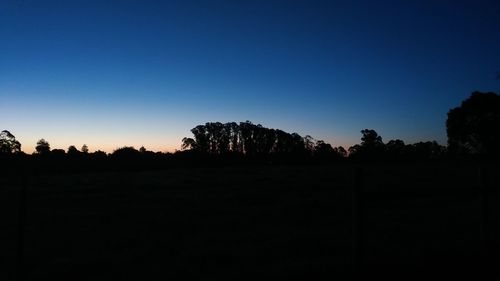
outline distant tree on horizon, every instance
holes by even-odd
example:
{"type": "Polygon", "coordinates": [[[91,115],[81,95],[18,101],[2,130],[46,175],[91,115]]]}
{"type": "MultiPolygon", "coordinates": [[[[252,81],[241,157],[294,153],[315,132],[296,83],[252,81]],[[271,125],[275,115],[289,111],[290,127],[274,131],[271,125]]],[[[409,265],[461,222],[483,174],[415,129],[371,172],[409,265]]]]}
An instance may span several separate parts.
{"type": "Polygon", "coordinates": [[[396,140],[390,140],[390,141],[386,143],[385,148],[386,146],[386,156],[390,159],[396,160],[403,159],[407,157],[408,157],[408,150],[407,146],[403,141],[399,139],[394,139],[396,140]]]}
{"type": "Polygon", "coordinates": [[[57,157],[57,158],[61,158],[65,156],[66,154],[66,152],[62,149],[54,149],[50,151],[51,155],[57,157]]]}
{"type": "Polygon", "coordinates": [[[35,149],[37,154],[41,155],[45,155],[49,154],[51,149],[49,143],[43,138],[38,141],[36,146],[35,149]]]}
{"type": "Polygon", "coordinates": [[[351,158],[370,159],[374,160],[383,158],[385,151],[386,147],[382,140],[382,138],[375,130],[371,129],[364,129],[360,131],[362,135],[361,140],[361,144],[352,145],[349,149],[349,157],[351,158]]]}
{"type": "Polygon", "coordinates": [[[348,152],[346,151],[344,147],[340,146],[334,148],[334,152],[340,157],[343,158],[347,157],[348,152]]]}
{"type": "Polygon", "coordinates": [[[323,155],[330,154],[335,152],[333,147],[328,143],[325,142],[321,140],[315,143],[314,149],[314,153],[318,155],[323,155]]]}
{"type": "Polygon", "coordinates": [[[67,154],[70,156],[75,156],[80,154],[80,152],[74,145],[70,145],[72,146],[69,146],[67,150],[67,154]]]}
{"type": "Polygon", "coordinates": [[[109,156],[108,155],[106,152],[99,150],[96,151],[92,153],[91,152],[91,157],[94,159],[98,159],[100,160],[105,159],[109,156]]]}
{"type": "Polygon", "coordinates": [[[315,142],[313,150],[313,155],[321,159],[338,159],[345,158],[347,155],[347,151],[341,146],[333,148],[330,144],[323,141],[323,140],[319,140],[315,142]]]}
{"type": "Polygon", "coordinates": [[[81,149],[81,150],[84,154],[88,154],[89,153],[89,149],[87,145],[85,144],[84,143],[81,149]]]}
{"type": "Polygon", "coordinates": [[[114,149],[113,153],[110,155],[116,158],[128,159],[137,158],[140,156],[140,152],[132,146],[124,146],[126,147],[122,147],[115,150],[114,149]]]}
{"type": "Polygon", "coordinates": [[[361,130],[362,137],[361,138],[361,145],[365,147],[372,147],[374,148],[379,147],[384,145],[383,140],[382,142],[382,137],[378,135],[378,134],[375,130],[369,129],[363,129],[365,130],[361,130]]]}

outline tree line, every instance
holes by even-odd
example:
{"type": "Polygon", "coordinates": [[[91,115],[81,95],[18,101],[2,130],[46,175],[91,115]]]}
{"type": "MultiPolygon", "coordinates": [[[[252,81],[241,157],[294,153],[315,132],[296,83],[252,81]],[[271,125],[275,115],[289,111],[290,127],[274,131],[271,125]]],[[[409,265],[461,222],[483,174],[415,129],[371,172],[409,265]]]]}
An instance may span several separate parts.
{"type": "MultiPolygon", "coordinates": [[[[449,158],[477,158],[496,159],[500,153],[500,95],[491,92],[487,93],[474,92],[468,99],[464,100],[460,106],[452,109],[448,113],[446,124],[449,145],[443,146],[434,141],[420,142],[406,145],[402,140],[396,139],[384,143],[381,136],[373,129],[361,129],[361,142],[346,149],[341,146],[335,147],[322,140],[317,140],[308,135],[304,137],[296,133],[289,133],[279,129],[266,128],[260,124],[254,124],[249,121],[237,123],[209,122],[191,129],[192,137],[182,138],[181,150],[171,153],[152,152],[142,147],[138,150],[133,147],[122,147],[109,154],[99,150],[91,153],[87,145],[83,145],[80,150],[72,145],[66,151],[62,149],[51,149],[49,142],[44,139],[39,140],[31,157],[56,160],[67,159],[82,161],[86,159],[100,160],[109,159],[160,161],[171,159],[190,161],[204,159],[208,161],[215,159],[263,159],[267,161],[297,162],[310,161],[317,162],[342,161],[347,159],[360,160],[435,160],[449,158]]],[[[5,130],[0,133],[0,159],[15,156],[29,157],[21,151],[21,144],[10,131],[5,130]]]]}
{"type": "Polygon", "coordinates": [[[238,154],[250,157],[255,157],[273,155],[328,155],[334,157],[346,157],[346,150],[341,146],[334,148],[329,144],[321,140],[316,140],[312,137],[308,135],[303,137],[296,133],[289,133],[279,129],[273,129],[267,128],[259,124],[254,124],[249,121],[239,123],[231,122],[227,123],[213,122],[209,122],[203,125],[198,125],[190,131],[193,133],[194,138],[188,138],[186,137],[182,139],[182,149],[212,155],[238,154]]]}

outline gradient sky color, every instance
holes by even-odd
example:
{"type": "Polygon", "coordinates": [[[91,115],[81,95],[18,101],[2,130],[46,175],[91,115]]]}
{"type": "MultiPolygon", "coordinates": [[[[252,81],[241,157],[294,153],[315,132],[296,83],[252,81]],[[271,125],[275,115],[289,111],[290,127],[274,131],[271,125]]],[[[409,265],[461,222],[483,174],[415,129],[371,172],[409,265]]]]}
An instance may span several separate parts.
{"type": "Polygon", "coordinates": [[[88,145],[91,151],[99,149],[109,151],[127,145],[161,151],[179,150],[182,137],[191,135],[190,128],[209,121],[251,121],[266,126],[326,140],[335,146],[359,143],[361,128],[375,129],[386,141],[397,138],[409,143],[430,139],[446,144],[445,122],[447,110],[456,106],[473,91],[500,91],[500,80],[495,79],[500,70],[500,1],[183,1],[16,1],[2,0],[0,6],[0,130],[9,129],[23,145],[23,151],[31,153],[38,139],[45,138],[53,148],[88,145]]]}

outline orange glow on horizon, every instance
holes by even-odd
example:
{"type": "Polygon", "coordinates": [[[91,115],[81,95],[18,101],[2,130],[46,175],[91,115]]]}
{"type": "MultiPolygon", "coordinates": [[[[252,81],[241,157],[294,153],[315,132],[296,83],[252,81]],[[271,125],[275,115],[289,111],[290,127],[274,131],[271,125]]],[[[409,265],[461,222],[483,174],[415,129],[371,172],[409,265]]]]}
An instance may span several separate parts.
{"type": "MultiPolygon", "coordinates": [[[[169,153],[173,153],[178,150],[182,150],[181,149],[180,145],[176,147],[170,146],[158,146],[136,145],[127,145],[109,146],[105,145],[99,146],[95,146],[87,144],[90,153],[98,151],[102,151],[107,153],[111,153],[117,149],[125,146],[129,147],[133,147],[138,150],[143,146],[149,151],[158,152],[169,153]]],[[[22,151],[27,154],[31,154],[35,152],[35,146],[23,146],[22,151]]],[[[66,152],[70,145],[65,146],[57,145],[51,145],[51,150],[58,149],[62,149],[66,152]]],[[[76,148],[81,151],[81,146],[75,145],[76,148]]]]}
{"type": "MultiPolygon", "coordinates": [[[[180,140],[178,145],[171,144],[169,145],[163,145],[129,144],[106,144],[96,145],[89,143],[85,143],[88,147],[90,153],[97,151],[102,151],[108,153],[113,153],[117,149],[124,147],[133,147],[138,150],[143,146],[149,151],[158,152],[169,153],[173,153],[181,150],[180,140]]],[[[50,147],[51,145],[51,150],[56,149],[62,149],[66,152],[69,146],[74,145],[77,149],[81,151],[82,144],[72,144],[56,143],[52,144],[49,140],[50,147]]],[[[30,145],[22,146],[22,151],[27,154],[31,154],[35,152],[35,148],[36,144],[30,145]]],[[[355,144],[355,141],[350,144],[335,142],[333,142],[325,141],[330,144],[334,147],[343,146],[347,151],[349,147],[355,144]]]]}

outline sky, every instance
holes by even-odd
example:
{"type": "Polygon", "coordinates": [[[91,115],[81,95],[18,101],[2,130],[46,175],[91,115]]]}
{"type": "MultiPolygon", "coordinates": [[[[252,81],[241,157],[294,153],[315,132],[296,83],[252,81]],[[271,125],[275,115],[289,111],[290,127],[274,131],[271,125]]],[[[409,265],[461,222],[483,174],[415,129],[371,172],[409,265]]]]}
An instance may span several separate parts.
{"type": "Polygon", "coordinates": [[[432,140],[446,145],[446,115],[449,109],[457,106],[475,90],[500,92],[500,30],[500,1],[494,1],[242,1],[108,1],[104,0],[54,1],[0,0],[0,130],[8,129],[22,144],[22,150],[30,154],[39,139],[44,138],[55,148],[88,145],[91,151],[102,150],[110,152],[121,146],[145,147],[155,151],[173,151],[180,148],[182,137],[191,136],[190,129],[206,122],[250,121],[269,127],[297,133],[346,147],[360,142],[360,130],[367,128],[376,130],[384,140],[401,139],[407,143],[432,140]]]}

